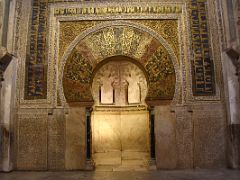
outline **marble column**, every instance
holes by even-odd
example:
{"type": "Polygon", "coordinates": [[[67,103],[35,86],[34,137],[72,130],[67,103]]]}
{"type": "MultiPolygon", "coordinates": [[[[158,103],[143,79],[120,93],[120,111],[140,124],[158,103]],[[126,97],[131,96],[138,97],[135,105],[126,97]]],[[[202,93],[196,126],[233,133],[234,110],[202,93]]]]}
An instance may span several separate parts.
{"type": "MultiPolygon", "coordinates": [[[[1,123],[1,113],[0,115],[0,171],[2,170],[2,166],[3,152],[3,129],[1,123]]],[[[2,106],[1,99],[2,86],[3,72],[1,71],[1,67],[0,69],[0,107],[2,106]]]]}
{"type": "Polygon", "coordinates": [[[10,126],[11,125],[11,121],[14,117],[12,110],[14,109],[13,106],[13,100],[14,98],[13,93],[15,93],[15,87],[13,79],[15,79],[16,71],[16,63],[10,63],[12,59],[12,55],[10,55],[4,47],[0,47],[0,171],[5,171],[7,172],[12,170],[12,162],[11,158],[12,150],[10,146],[11,146],[11,134],[12,134],[10,126]]]}
{"type": "Polygon", "coordinates": [[[240,83],[240,58],[239,60],[240,52],[239,47],[235,46],[228,49],[226,51],[227,54],[232,61],[231,63],[233,67],[232,69],[228,67],[227,69],[228,73],[227,78],[229,108],[230,121],[229,130],[229,160],[229,166],[232,168],[236,169],[240,168],[240,83]],[[234,71],[235,68],[235,73],[234,71]]]}
{"type": "Polygon", "coordinates": [[[4,1],[0,0],[0,44],[1,46],[2,38],[2,30],[3,16],[3,2],[4,1]]]}

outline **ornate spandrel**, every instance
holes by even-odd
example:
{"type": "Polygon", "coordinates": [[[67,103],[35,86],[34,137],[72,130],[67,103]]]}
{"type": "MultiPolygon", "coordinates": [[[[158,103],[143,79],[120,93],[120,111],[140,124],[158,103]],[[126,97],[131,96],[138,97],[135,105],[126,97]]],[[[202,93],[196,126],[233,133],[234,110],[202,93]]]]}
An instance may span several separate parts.
{"type": "Polygon", "coordinates": [[[80,102],[78,101],[87,102],[92,102],[92,96],[90,92],[90,84],[92,73],[92,67],[88,61],[76,50],[70,56],[68,61],[65,66],[64,72],[64,76],[63,80],[64,90],[66,98],[69,102],[80,102]]]}

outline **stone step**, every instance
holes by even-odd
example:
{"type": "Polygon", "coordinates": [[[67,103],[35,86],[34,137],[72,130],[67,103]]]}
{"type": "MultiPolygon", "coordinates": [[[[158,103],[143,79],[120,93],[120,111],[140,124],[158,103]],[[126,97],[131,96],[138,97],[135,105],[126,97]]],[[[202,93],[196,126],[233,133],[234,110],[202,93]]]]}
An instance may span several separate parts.
{"type": "Polygon", "coordinates": [[[130,159],[135,160],[141,160],[139,159],[145,160],[149,159],[149,154],[148,152],[144,152],[128,151],[123,151],[122,154],[122,159],[125,160],[132,160],[130,159]]]}
{"type": "Polygon", "coordinates": [[[94,158],[95,165],[121,165],[121,151],[115,151],[111,152],[97,153],[96,152],[93,156],[93,160],[94,158]]]}
{"type": "Polygon", "coordinates": [[[113,171],[148,171],[148,168],[143,166],[121,166],[113,168],[113,171]]]}
{"type": "Polygon", "coordinates": [[[96,159],[95,164],[95,165],[99,166],[97,165],[121,165],[121,158],[115,157],[117,158],[110,158],[100,159],[102,158],[96,159]]]}
{"type": "Polygon", "coordinates": [[[147,166],[148,162],[143,160],[122,160],[122,166],[147,166]]]}
{"type": "Polygon", "coordinates": [[[113,166],[103,165],[99,165],[95,167],[95,171],[104,171],[102,172],[107,171],[108,172],[109,171],[113,171],[113,169],[117,167],[113,166]]]}

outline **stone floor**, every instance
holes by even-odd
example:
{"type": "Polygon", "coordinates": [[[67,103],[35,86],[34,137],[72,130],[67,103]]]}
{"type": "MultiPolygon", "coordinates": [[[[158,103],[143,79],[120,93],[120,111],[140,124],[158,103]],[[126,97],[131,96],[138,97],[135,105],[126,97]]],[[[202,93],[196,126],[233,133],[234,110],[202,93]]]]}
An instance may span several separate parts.
{"type": "Polygon", "coordinates": [[[158,171],[136,171],[114,172],[84,172],[80,171],[62,172],[35,172],[17,171],[9,173],[0,173],[0,180],[82,180],[80,179],[87,180],[240,180],[240,170],[229,170],[223,169],[221,170],[190,170],[158,171]]]}

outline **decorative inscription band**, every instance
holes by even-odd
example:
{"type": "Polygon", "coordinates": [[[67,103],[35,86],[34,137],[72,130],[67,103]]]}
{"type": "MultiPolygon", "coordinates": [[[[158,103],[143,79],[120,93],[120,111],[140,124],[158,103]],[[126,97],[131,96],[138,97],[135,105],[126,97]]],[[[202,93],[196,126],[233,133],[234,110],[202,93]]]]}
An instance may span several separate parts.
{"type": "Polygon", "coordinates": [[[162,14],[181,13],[182,11],[182,7],[178,6],[156,6],[152,7],[148,6],[144,7],[136,6],[132,6],[128,7],[94,7],[74,8],[57,8],[54,10],[54,14],[55,16],[64,15],[68,15],[87,14],[123,14],[130,13],[130,14],[147,13],[162,14]]]}

